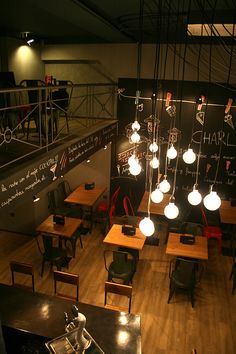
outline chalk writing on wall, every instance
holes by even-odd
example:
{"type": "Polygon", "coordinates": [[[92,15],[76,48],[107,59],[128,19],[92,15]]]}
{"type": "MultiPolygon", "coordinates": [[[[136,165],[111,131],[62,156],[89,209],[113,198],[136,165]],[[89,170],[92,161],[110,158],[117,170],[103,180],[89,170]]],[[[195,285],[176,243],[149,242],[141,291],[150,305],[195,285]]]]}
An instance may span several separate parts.
{"type": "Polygon", "coordinates": [[[65,173],[83,161],[113,139],[115,138],[117,128],[116,124],[111,124],[111,125],[87,137],[77,141],[66,147],[60,149],[56,153],[52,151],[43,158],[38,160],[29,166],[1,181],[0,182],[0,208],[5,208],[19,205],[26,198],[32,198],[33,195],[37,193],[50,184],[58,177],[65,173]]]}

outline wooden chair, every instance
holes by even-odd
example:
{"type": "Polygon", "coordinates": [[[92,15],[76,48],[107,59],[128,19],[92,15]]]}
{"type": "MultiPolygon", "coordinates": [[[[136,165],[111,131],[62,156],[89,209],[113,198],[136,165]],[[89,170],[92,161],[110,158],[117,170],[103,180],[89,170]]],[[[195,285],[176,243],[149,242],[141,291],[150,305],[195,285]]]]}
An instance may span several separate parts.
{"type": "Polygon", "coordinates": [[[32,265],[31,264],[16,262],[17,261],[12,261],[11,260],[10,265],[12,280],[12,285],[30,290],[34,292],[35,290],[35,289],[34,270],[32,265]],[[19,273],[32,276],[31,277],[31,285],[22,284],[17,281],[16,282],[16,278],[15,273],[19,273]]]}
{"type": "Polygon", "coordinates": [[[75,300],[78,302],[79,300],[79,275],[65,272],[59,271],[54,270],[53,275],[54,273],[54,294],[58,296],[63,298],[75,300]],[[61,293],[57,291],[57,288],[58,282],[62,283],[71,284],[75,286],[76,288],[76,296],[68,295],[64,294],[66,293],[61,293]]]}
{"type": "Polygon", "coordinates": [[[105,282],[105,294],[104,307],[108,309],[112,309],[113,310],[126,312],[130,313],[131,309],[132,290],[132,286],[119,284],[110,282],[105,282]],[[122,296],[128,297],[129,300],[128,305],[127,307],[108,304],[107,302],[108,294],[110,293],[122,296]]]}

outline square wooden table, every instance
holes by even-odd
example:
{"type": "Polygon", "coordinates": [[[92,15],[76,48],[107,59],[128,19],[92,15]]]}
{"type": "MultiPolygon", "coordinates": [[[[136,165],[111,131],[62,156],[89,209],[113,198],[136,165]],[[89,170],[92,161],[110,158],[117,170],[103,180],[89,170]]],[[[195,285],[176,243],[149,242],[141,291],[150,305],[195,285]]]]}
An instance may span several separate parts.
{"type": "MultiPolygon", "coordinates": [[[[82,184],[73,191],[64,201],[68,203],[75,204],[82,206],[88,207],[89,208],[90,218],[91,218],[89,230],[91,234],[93,224],[93,208],[98,199],[99,199],[106,190],[107,188],[104,186],[96,186],[92,189],[86,190],[85,188],[85,184],[82,184]]],[[[82,210],[82,218],[84,218],[84,210],[82,210]]]]}
{"type": "Polygon", "coordinates": [[[93,207],[101,195],[105,192],[107,188],[104,186],[96,186],[92,189],[88,190],[85,189],[85,184],[82,184],[73,191],[64,201],[69,203],[82,205],[90,207],[93,207]]]}
{"type": "Polygon", "coordinates": [[[63,225],[55,224],[53,221],[53,215],[49,215],[36,229],[36,231],[40,232],[41,233],[45,233],[52,236],[59,237],[65,237],[69,238],[73,236],[74,232],[79,228],[82,223],[82,220],[77,218],[65,217],[65,224],[63,225]]]}
{"type": "Polygon", "coordinates": [[[222,200],[221,203],[220,210],[219,208],[220,218],[221,222],[223,223],[236,225],[236,206],[231,206],[231,202],[226,200],[222,200]]]}
{"type": "Polygon", "coordinates": [[[115,224],[114,223],[106,236],[103,241],[104,243],[121,247],[125,247],[138,250],[142,250],[143,247],[145,242],[146,237],[142,234],[138,227],[137,229],[136,227],[136,234],[133,236],[124,235],[122,232],[122,225],[115,224]]]}
{"type": "Polygon", "coordinates": [[[195,236],[195,243],[190,245],[191,244],[184,244],[180,242],[180,236],[183,234],[175,233],[170,233],[169,236],[166,249],[166,254],[175,256],[186,257],[203,260],[208,260],[208,247],[207,238],[203,236],[195,236]]]}

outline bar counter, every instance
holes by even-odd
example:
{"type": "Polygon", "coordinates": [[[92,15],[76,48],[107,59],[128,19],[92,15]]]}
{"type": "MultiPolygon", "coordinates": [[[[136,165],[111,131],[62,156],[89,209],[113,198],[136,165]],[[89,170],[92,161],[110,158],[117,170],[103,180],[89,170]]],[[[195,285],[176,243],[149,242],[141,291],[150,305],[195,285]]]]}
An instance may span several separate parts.
{"type": "Polygon", "coordinates": [[[106,354],[118,354],[122,353],[131,354],[141,354],[141,346],[140,315],[126,314],[83,303],[78,303],[57,297],[39,293],[33,293],[23,289],[8,285],[0,284],[0,313],[2,325],[11,329],[25,332],[50,339],[56,338],[65,332],[64,312],[67,312],[72,320],[73,316],[71,310],[72,304],[76,304],[80,312],[84,314],[87,320],[86,329],[106,354]]]}

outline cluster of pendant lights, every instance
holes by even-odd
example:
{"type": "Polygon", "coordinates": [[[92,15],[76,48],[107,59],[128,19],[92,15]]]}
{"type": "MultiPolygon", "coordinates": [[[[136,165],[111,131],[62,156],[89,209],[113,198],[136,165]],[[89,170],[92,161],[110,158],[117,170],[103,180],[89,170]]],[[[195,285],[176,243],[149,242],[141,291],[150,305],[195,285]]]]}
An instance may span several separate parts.
{"type": "MultiPolygon", "coordinates": [[[[152,202],[156,203],[160,203],[163,199],[163,193],[168,193],[171,187],[167,179],[167,175],[165,175],[163,180],[157,185],[155,190],[151,192],[151,198],[152,202]]],[[[214,187],[212,185],[210,188],[209,194],[206,195],[203,200],[204,205],[208,210],[213,211],[218,209],[221,205],[221,201],[217,193],[211,189],[214,187]]],[[[148,210],[148,216],[141,220],[139,225],[140,231],[146,236],[152,236],[155,230],[154,225],[150,217],[150,213],[148,210]]],[[[134,148],[134,152],[128,160],[129,170],[132,175],[137,176],[141,172],[142,168],[134,148]]],[[[173,196],[171,196],[169,203],[164,209],[164,215],[169,219],[175,219],[179,214],[179,208],[175,205],[173,196]]],[[[201,203],[202,197],[197,188],[197,183],[195,183],[192,191],[188,195],[188,200],[191,205],[195,206],[201,203]]],[[[159,161],[156,155],[158,149],[158,145],[156,141],[154,141],[149,145],[149,149],[152,154],[152,158],[149,163],[152,168],[155,169],[159,167],[159,161]]],[[[140,142],[140,136],[138,132],[140,128],[140,125],[136,119],[132,125],[133,132],[130,138],[132,143],[137,144],[140,142]]],[[[196,155],[192,149],[189,146],[188,149],[183,155],[183,159],[186,164],[190,164],[194,163],[196,159],[196,155]]],[[[177,151],[172,143],[167,151],[167,155],[168,159],[175,159],[177,156],[177,151]]]]}

